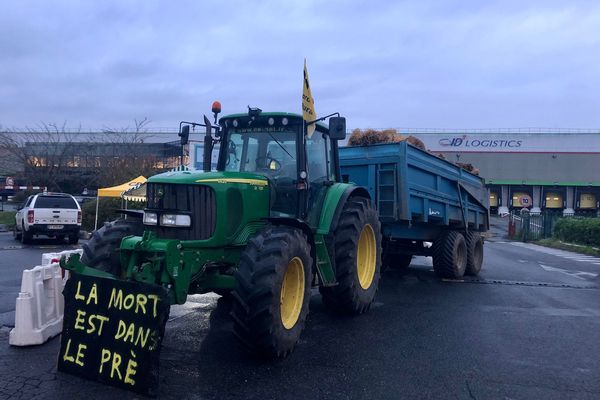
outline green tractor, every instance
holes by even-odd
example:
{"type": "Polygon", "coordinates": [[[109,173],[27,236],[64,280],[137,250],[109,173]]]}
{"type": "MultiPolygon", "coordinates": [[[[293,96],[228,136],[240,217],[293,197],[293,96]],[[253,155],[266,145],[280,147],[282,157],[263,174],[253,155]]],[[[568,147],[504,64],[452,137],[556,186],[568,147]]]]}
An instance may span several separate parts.
{"type": "MultiPolygon", "coordinates": [[[[186,141],[190,126],[205,126],[204,171],[183,171],[162,173],[147,180],[147,203],[142,218],[130,218],[107,223],[93,234],[81,258],[71,257],[63,266],[78,273],[114,279],[125,279],[167,287],[171,304],[184,304],[188,294],[212,292],[231,297],[235,337],[251,352],[272,357],[284,357],[292,351],[299,338],[308,314],[311,287],[318,286],[325,305],[341,312],[360,314],[369,309],[378,288],[381,263],[381,230],[377,212],[365,188],[341,180],[338,156],[338,140],[346,138],[345,119],[334,114],[307,124],[300,115],[250,109],[247,113],[225,116],[214,126],[205,116],[204,124],[183,122],[179,125],[182,142],[186,141]],[[211,155],[218,146],[217,170],[211,173],[211,155]],[[329,117],[328,126],[321,123],[329,117]]],[[[213,107],[216,122],[219,109],[213,107]]]]}

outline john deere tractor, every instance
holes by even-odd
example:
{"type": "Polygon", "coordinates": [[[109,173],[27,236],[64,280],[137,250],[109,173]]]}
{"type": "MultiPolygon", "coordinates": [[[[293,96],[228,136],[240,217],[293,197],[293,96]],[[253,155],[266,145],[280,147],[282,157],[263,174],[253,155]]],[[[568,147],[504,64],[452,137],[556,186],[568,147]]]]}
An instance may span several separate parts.
{"type": "Polygon", "coordinates": [[[80,273],[116,279],[125,279],[167,287],[171,304],[184,304],[188,294],[214,292],[231,297],[235,336],[248,351],[272,357],[284,357],[291,352],[299,338],[309,311],[311,287],[318,286],[325,305],[341,312],[360,314],[369,309],[377,290],[380,276],[381,244],[380,221],[366,189],[341,180],[338,158],[338,140],[345,138],[345,118],[333,115],[306,123],[300,115],[249,108],[247,113],[225,116],[216,123],[218,110],[216,106],[214,126],[205,116],[204,123],[180,123],[181,136],[186,138],[191,126],[206,126],[204,142],[204,171],[182,171],[163,173],[147,180],[147,204],[141,219],[130,218],[107,223],[93,234],[80,260],[72,256],[66,267],[80,273]],[[216,171],[211,171],[211,156],[219,147],[216,171]]]}

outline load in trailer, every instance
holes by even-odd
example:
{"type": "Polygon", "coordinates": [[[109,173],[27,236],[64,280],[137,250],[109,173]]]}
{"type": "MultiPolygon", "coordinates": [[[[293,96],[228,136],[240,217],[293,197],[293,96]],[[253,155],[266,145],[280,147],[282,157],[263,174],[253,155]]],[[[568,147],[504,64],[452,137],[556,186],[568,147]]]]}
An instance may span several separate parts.
{"type": "Polygon", "coordinates": [[[443,278],[458,279],[465,274],[478,275],[483,261],[483,233],[489,229],[488,193],[483,180],[460,167],[404,142],[340,148],[341,173],[344,179],[366,188],[377,207],[382,227],[384,254],[384,267],[407,268],[414,254],[433,256],[434,271],[443,278]],[[426,242],[433,242],[432,246],[425,246],[426,242]]]}

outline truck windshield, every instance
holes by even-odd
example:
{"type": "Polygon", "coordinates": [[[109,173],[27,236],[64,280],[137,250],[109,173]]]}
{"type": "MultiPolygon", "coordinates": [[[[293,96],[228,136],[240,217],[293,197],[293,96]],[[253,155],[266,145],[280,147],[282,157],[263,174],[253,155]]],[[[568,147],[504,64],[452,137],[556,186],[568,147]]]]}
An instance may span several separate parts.
{"type": "Polygon", "coordinates": [[[271,175],[277,177],[281,176],[296,177],[296,132],[292,130],[285,130],[281,128],[271,128],[262,127],[245,129],[230,130],[227,136],[227,145],[221,150],[226,152],[225,163],[225,171],[254,172],[271,175]]]}

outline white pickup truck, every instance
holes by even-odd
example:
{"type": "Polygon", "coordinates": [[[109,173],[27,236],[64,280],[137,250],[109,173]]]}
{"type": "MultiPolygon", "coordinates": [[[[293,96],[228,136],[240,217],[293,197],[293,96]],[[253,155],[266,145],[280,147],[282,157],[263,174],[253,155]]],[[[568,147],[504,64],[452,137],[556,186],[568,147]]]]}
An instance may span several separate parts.
{"type": "Polygon", "coordinates": [[[16,214],[16,224],[14,230],[14,238],[24,243],[30,243],[35,235],[43,235],[56,238],[57,240],[62,241],[67,237],[70,244],[75,244],[78,242],[81,225],[82,216],[81,209],[77,201],[71,195],[62,193],[42,193],[30,196],[16,214]]]}

